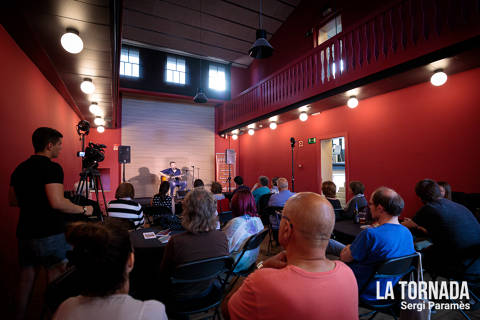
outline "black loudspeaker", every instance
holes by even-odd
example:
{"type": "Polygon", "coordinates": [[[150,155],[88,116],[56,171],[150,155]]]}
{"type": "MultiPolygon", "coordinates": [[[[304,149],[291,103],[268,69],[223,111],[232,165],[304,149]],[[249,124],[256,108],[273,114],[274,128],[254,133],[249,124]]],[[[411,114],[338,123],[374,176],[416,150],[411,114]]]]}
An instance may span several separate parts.
{"type": "Polygon", "coordinates": [[[235,164],[236,158],[235,150],[231,149],[226,149],[225,154],[225,160],[226,164],[235,164]]]}
{"type": "Polygon", "coordinates": [[[119,162],[122,163],[130,163],[131,159],[130,157],[130,153],[131,149],[130,146],[119,146],[118,149],[118,154],[119,162]]]}

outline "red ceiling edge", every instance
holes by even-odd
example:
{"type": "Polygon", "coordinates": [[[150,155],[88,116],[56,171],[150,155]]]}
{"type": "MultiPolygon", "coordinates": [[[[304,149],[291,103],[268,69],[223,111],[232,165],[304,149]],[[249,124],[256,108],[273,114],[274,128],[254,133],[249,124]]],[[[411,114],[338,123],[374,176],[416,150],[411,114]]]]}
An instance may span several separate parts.
{"type": "MultiPolygon", "coordinates": [[[[137,94],[141,95],[157,97],[183,100],[187,100],[191,102],[193,102],[193,97],[189,96],[160,92],[137,89],[128,88],[120,87],[119,89],[120,93],[124,93],[137,94]]],[[[215,99],[210,99],[209,97],[207,105],[212,103],[215,104],[222,104],[227,101],[215,99]]]]}

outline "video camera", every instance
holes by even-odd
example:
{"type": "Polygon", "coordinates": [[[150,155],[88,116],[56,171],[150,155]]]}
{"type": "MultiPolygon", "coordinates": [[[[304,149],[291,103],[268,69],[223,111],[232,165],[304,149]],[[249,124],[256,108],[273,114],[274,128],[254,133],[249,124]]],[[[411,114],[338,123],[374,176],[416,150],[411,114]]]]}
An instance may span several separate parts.
{"type": "Polygon", "coordinates": [[[106,148],[106,145],[102,144],[97,144],[90,142],[86,148],[85,147],[85,151],[83,155],[82,164],[84,168],[90,168],[95,169],[98,167],[98,163],[104,161],[105,157],[105,153],[104,149],[106,148]]]}

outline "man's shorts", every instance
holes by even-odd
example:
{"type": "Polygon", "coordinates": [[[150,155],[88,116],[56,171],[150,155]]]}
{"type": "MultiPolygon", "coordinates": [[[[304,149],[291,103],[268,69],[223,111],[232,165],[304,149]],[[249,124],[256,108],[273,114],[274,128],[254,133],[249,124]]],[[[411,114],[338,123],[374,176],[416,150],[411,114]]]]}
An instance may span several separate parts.
{"type": "Polygon", "coordinates": [[[60,234],[54,235],[48,237],[35,239],[18,239],[18,253],[20,266],[24,267],[35,266],[43,266],[46,268],[50,268],[56,264],[67,261],[66,252],[72,249],[72,248],[66,241],[64,232],[60,234]]]}

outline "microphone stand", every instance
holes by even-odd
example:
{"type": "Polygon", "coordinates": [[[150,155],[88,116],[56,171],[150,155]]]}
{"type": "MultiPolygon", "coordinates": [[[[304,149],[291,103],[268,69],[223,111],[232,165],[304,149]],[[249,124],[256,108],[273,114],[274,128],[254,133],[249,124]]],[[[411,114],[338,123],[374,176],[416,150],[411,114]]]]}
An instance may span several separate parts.
{"type": "Polygon", "coordinates": [[[291,138],[291,151],[292,161],[291,165],[292,171],[292,192],[294,192],[294,185],[295,181],[294,174],[294,150],[295,142],[294,138],[291,138]]]}

